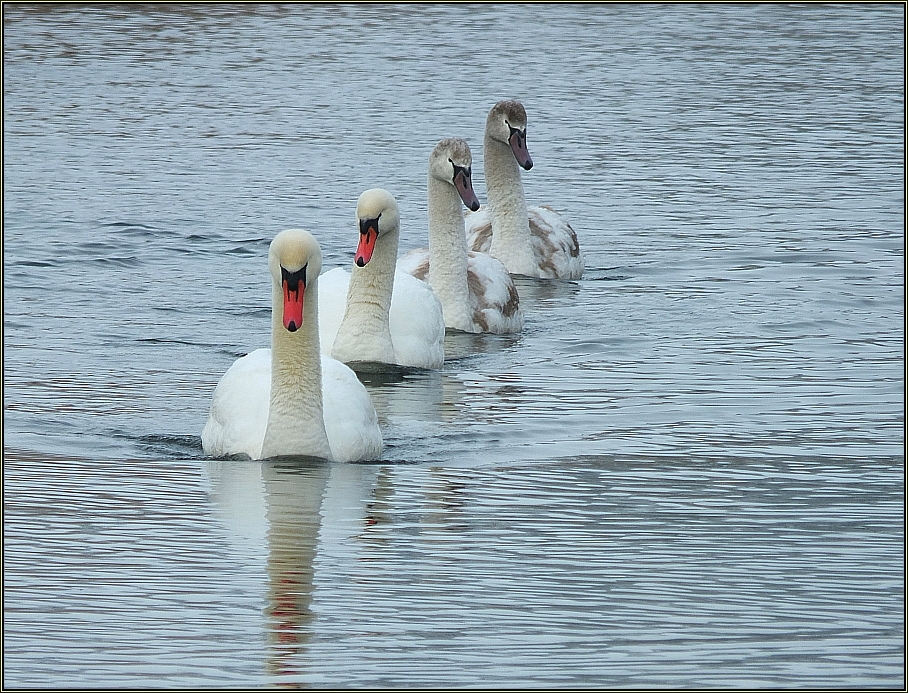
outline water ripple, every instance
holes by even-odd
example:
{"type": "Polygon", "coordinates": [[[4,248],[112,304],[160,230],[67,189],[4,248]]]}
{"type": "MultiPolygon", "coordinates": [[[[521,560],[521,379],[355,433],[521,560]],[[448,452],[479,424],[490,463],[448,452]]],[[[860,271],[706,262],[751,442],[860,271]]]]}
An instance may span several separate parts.
{"type": "Polygon", "coordinates": [[[12,686],[207,687],[896,687],[904,684],[904,16],[897,6],[734,6],[506,5],[235,5],[14,5],[4,8],[4,683],[12,686]],[[578,282],[516,280],[527,324],[516,336],[448,334],[443,370],[366,378],[387,444],[381,464],[327,465],[305,460],[259,463],[205,460],[198,439],[217,380],[235,358],[270,342],[268,242],[281,228],[304,227],[319,235],[325,268],[350,265],[358,194],[376,184],[393,191],[402,209],[401,252],[426,245],[425,157],[441,136],[462,135],[473,147],[474,187],[486,201],[481,129],[490,103],[510,95],[524,100],[535,167],[522,175],[527,200],[562,210],[579,235],[588,270],[578,282]]]}

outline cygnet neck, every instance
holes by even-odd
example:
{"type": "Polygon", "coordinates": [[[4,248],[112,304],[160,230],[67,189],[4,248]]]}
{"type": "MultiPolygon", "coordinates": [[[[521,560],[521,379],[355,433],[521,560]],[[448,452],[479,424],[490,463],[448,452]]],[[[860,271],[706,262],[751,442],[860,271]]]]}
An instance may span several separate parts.
{"type": "Polygon", "coordinates": [[[453,185],[438,179],[430,174],[428,178],[429,251],[430,257],[428,280],[441,303],[446,326],[465,331],[472,331],[473,323],[467,275],[468,261],[466,239],[461,197],[453,185]]]}
{"type": "Polygon", "coordinates": [[[510,273],[536,277],[539,273],[532,247],[528,215],[519,166],[509,145],[499,141],[486,132],[484,139],[484,169],[493,234],[489,254],[501,260],[510,273]]]}

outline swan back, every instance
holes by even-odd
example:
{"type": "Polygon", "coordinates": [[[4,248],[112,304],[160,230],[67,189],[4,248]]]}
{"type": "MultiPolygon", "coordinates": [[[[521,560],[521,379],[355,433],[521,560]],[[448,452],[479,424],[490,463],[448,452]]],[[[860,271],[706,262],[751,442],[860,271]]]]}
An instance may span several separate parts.
{"type": "Polygon", "coordinates": [[[383,442],[376,413],[368,391],[349,367],[333,358],[321,355],[324,421],[333,460],[343,462],[381,459],[383,442]]]}
{"type": "Polygon", "coordinates": [[[236,360],[219,380],[213,395],[208,418],[202,432],[201,439],[204,452],[213,457],[221,457],[229,455],[245,455],[252,459],[262,459],[262,445],[268,421],[271,373],[271,349],[258,349],[236,360]]]}

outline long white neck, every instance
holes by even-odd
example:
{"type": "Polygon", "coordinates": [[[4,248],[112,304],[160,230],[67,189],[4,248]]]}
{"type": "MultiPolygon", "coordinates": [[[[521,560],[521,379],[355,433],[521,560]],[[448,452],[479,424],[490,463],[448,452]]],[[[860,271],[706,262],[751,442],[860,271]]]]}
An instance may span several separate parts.
{"type": "Polygon", "coordinates": [[[467,279],[467,248],[461,198],[453,185],[439,180],[430,174],[428,178],[428,230],[430,259],[428,279],[433,290],[441,302],[446,326],[465,331],[473,331],[473,315],[467,279]]]}
{"type": "Polygon", "coordinates": [[[385,363],[396,363],[389,323],[389,311],[391,303],[399,235],[399,231],[394,229],[383,233],[377,238],[372,258],[364,267],[352,266],[345,313],[332,348],[332,357],[346,363],[353,361],[369,361],[385,363]]]}
{"type": "Polygon", "coordinates": [[[303,323],[296,332],[291,333],[282,325],[283,303],[283,292],[279,282],[273,280],[271,360],[271,384],[268,420],[262,450],[262,458],[284,455],[308,455],[332,459],[324,424],[317,307],[318,286],[315,278],[305,289],[303,323]]]}
{"type": "Polygon", "coordinates": [[[492,138],[487,131],[484,138],[484,170],[486,181],[489,208],[492,220],[493,235],[489,254],[501,260],[510,273],[538,277],[539,272],[532,248],[527,209],[519,166],[509,145],[492,138]]]}

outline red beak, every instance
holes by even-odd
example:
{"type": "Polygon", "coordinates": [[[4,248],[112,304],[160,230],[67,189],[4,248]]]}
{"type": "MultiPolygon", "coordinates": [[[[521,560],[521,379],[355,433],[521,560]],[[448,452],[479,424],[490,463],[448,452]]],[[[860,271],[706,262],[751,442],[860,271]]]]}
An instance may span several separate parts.
{"type": "Polygon", "coordinates": [[[292,273],[288,272],[282,267],[283,309],[283,315],[282,320],[284,328],[291,332],[297,331],[303,325],[304,294],[305,290],[305,266],[300,271],[292,273]]]}
{"type": "Polygon", "coordinates": [[[375,245],[378,235],[378,219],[360,220],[360,237],[354,258],[355,264],[360,267],[363,267],[370,261],[375,249],[375,245]]]}

